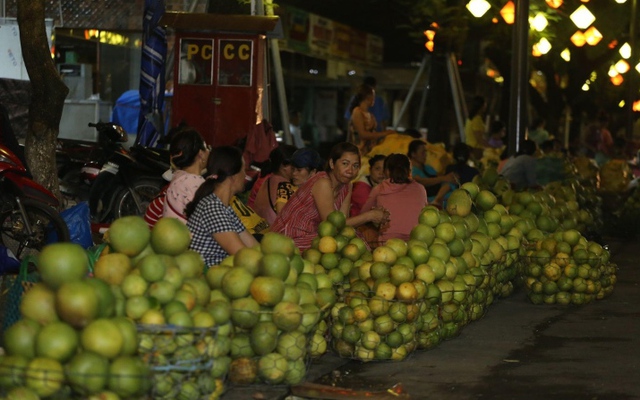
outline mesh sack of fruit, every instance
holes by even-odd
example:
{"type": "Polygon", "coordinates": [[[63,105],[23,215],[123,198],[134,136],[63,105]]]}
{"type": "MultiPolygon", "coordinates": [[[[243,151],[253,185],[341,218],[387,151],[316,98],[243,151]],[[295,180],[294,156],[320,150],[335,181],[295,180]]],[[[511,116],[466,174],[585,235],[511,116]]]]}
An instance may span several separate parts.
{"type": "Polygon", "coordinates": [[[226,369],[226,344],[224,338],[219,339],[217,328],[182,327],[175,325],[163,325],[137,324],[139,342],[138,351],[141,358],[148,367],[152,375],[150,393],[154,398],[168,398],[178,396],[185,396],[185,398],[201,398],[206,397],[220,390],[226,369]]]}
{"type": "Polygon", "coordinates": [[[332,309],[331,314],[331,345],[340,357],[355,359],[366,362],[371,361],[400,361],[406,359],[417,347],[417,333],[422,327],[422,320],[420,316],[430,305],[423,299],[419,300],[413,296],[415,289],[412,282],[405,282],[397,286],[390,282],[384,282],[379,284],[376,291],[369,290],[357,281],[351,286],[350,290],[345,290],[342,296],[332,309]],[[405,298],[400,301],[398,297],[405,298]]]}

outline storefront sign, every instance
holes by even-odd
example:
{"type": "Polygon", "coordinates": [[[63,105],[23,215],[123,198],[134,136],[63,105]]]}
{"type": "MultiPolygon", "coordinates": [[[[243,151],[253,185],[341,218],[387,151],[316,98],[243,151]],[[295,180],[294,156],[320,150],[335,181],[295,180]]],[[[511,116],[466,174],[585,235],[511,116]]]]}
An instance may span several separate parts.
{"type": "Polygon", "coordinates": [[[252,76],[253,40],[231,39],[219,40],[219,67],[218,84],[221,86],[251,86],[252,76]]]}
{"type": "Polygon", "coordinates": [[[207,85],[212,85],[213,69],[213,39],[182,38],[180,44],[179,84],[184,84],[207,85]]]}

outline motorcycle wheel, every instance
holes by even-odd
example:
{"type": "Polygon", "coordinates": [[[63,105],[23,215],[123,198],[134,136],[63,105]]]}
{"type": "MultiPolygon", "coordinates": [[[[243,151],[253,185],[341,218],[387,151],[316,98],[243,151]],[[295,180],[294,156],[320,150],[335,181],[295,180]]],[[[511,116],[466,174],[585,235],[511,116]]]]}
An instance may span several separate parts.
{"type": "Polygon", "coordinates": [[[150,202],[159,194],[163,187],[161,182],[147,179],[143,179],[133,183],[132,188],[137,194],[140,200],[140,204],[138,205],[129,189],[124,188],[119,192],[115,198],[114,207],[114,217],[117,219],[125,216],[134,215],[143,216],[150,202]]]}
{"type": "Polygon", "coordinates": [[[28,199],[23,199],[22,203],[30,225],[33,232],[29,234],[26,228],[27,224],[18,208],[15,207],[10,210],[3,211],[0,215],[0,243],[12,251],[13,254],[20,260],[29,255],[36,256],[45,245],[55,242],[62,242],[69,241],[70,237],[67,225],[54,208],[40,202],[28,199]]]}

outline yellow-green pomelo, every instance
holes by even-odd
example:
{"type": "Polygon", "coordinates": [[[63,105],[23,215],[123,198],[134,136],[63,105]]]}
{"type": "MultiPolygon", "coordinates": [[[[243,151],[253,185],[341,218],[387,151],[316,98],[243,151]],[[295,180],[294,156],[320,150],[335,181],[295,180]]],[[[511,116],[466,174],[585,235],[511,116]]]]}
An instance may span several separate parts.
{"type": "Polygon", "coordinates": [[[267,232],[263,237],[260,243],[261,250],[265,254],[272,254],[277,253],[282,254],[288,257],[292,257],[295,253],[296,249],[295,245],[292,239],[286,236],[277,233],[271,232],[267,232]]]}
{"type": "MultiPolygon", "coordinates": [[[[110,245],[116,253],[121,253],[129,257],[134,257],[144,250],[151,238],[151,232],[147,224],[143,218],[139,216],[127,216],[115,220],[110,226],[108,232],[108,240],[110,245]]],[[[184,228],[186,228],[183,223],[184,228]]]]}
{"type": "Polygon", "coordinates": [[[259,321],[260,305],[251,297],[246,297],[233,300],[231,304],[231,320],[235,326],[245,329],[251,329],[259,321]]]}
{"type": "Polygon", "coordinates": [[[247,269],[240,267],[235,267],[228,271],[223,277],[221,281],[221,289],[225,295],[226,295],[231,299],[237,299],[245,297],[250,294],[250,287],[254,277],[247,269]]]}
{"type": "Polygon", "coordinates": [[[103,356],[109,359],[113,359],[119,355],[122,351],[124,343],[124,338],[117,323],[109,319],[98,319],[93,321],[82,330],[80,334],[80,342],[84,350],[93,352],[103,356]]]}
{"type": "Polygon", "coordinates": [[[262,252],[256,248],[244,247],[237,252],[234,256],[234,266],[238,267],[242,267],[246,269],[251,272],[254,276],[258,275],[259,270],[260,266],[260,262],[263,256],[262,252]]]}
{"type": "Polygon", "coordinates": [[[139,395],[146,392],[149,388],[150,383],[149,374],[149,368],[140,357],[126,356],[121,356],[112,361],[109,371],[108,388],[120,396],[126,398],[139,395]]]}
{"type": "Polygon", "coordinates": [[[164,254],[176,256],[186,251],[189,247],[191,236],[189,231],[185,224],[177,219],[165,217],[158,220],[151,231],[150,240],[151,245],[154,251],[159,254],[164,254]]]}
{"type": "Polygon", "coordinates": [[[284,290],[285,290],[283,281],[275,277],[263,276],[259,276],[254,278],[250,286],[250,292],[252,296],[260,305],[273,306],[279,303],[282,299],[284,295],[284,290]]]}
{"type": "Polygon", "coordinates": [[[69,360],[76,352],[78,348],[79,342],[78,334],[72,326],[66,323],[58,321],[46,325],[40,330],[35,338],[35,351],[36,357],[40,357],[53,359],[63,363],[69,360]]]}
{"type": "Polygon", "coordinates": [[[128,275],[132,267],[131,260],[128,256],[122,253],[110,253],[100,257],[96,262],[94,266],[94,276],[106,282],[111,285],[115,285],[119,286],[127,275],[128,275]]]}
{"type": "Polygon", "coordinates": [[[218,290],[222,289],[222,280],[225,274],[233,268],[226,266],[215,266],[210,268],[209,268],[206,274],[206,279],[209,285],[212,290],[218,290]]]}
{"type": "Polygon", "coordinates": [[[166,265],[162,257],[158,254],[150,254],[140,260],[136,266],[140,272],[140,276],[142,276],[147,282],[151,283],[156,282],[162,280],[165,274],[166,270],[166,265]]]}
{"type": "Polygon", "coordinates": [[[300,305],[287,302],[280,302],[274,307],[273,314],[273,321],[278,327],[284,331],[292,331],[298,328],[302,320],[302,315],[303,311],[300,305]]]}
{"type": "Polygon", "coordinates": [[[265,254],[262,258],[260,262],[260,266],[259,271],[260,275],[268,276],[277,278],[281,280],[281,281],[285,281],[289,275],[290,271],[290,265],[289,258],[283,254],[277,253],[270,254],[265,254]]]}
{"type": "Polygon", "coordinates": [[[20,312],[23,318],[27,318],[35,321],[42,325],[44,325],[58,320],[58,316],[55,307],[55,292],[43,283],[37,283],[24,293],[21,301],[20,302],[20,312]]]}
{"type": "Polygon", "coordinates": [[[487,211],[492,209],[497,203],[497,199],[495,195],[491,191],[487,190],[481,190],[476,197],[475,200],[476,205],[483,211],[487,211]]]}
{"type": "Polygon", "coordinates": [[[76,354],[65,366],[66,371],[66,376],[72,388],[78,393],[85,395],[96,393],[104,389],[107,383],[109,370],[109,362],[106,358],[89,351],[85,351],[76,354]]]}
{"type": "Polygon", "coordinates": [[[30,361],[24,373],[26,387],[33,390],[39,397],[47,397],[53,395],[61,389],[64,382],[64,370],[62,365],[59,361],[49,358],[36,357],[30,361]]]}
{"type": "Polygon", "coordinates": [[[78,244],[61,242],[63,243],[55,243],[44,247],[38,257],[38,270],[42,281],[52,288],[57,289],[64,283],[78,281],[85,277],[88,273],[89,260],[86,251],[78,244]]]}
{"type": "Polygon", "coordinates": [[[201,277],[205,269],[205,264],[203,259],[201,255],[197,252],[193,250],[187,250],[173,257],[173,259],[177,267],[181,272],[184,278],[192,278],[201,277]]]}
{"type": "Polygon", "coordinates": [[[451,194],[447,201],[446,209],[449,214],[453,216],[454,215],[465,217],[471,212],[471,208],[473,204],[470,194],[466,190],[462,189],[455,189],[451,194]]]}
{"type": "Polygon", "coordinates": [[[56,292],[56,311],[61,319],[76,328],[82,328],[85,326],[98,315],[98,297],[93,286],[84,281],[76,281],[63,284],[56,292]]]}

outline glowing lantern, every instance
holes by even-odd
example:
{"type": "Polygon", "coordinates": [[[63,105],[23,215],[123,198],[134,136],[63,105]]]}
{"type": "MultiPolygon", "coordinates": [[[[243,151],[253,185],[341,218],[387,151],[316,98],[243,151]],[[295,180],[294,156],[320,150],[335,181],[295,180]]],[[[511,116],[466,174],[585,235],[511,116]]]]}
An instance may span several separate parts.
{"type": "Polygon", "coordinates": [[[577,31],[572,35],[570,39],[573,44],[578,47],[582,47],[586,43],[586,39],[584,33],[581,31],[577,31]]]}
{"type": "Polygon", "coordinates": [[[611,65],[608,71],[608,73],[609,77],[613,78],[615,76],[620,74],[618,72],[613,65],[611,65]]]}
{"type": "Polygon", "coordinates": [[[551,47],[552,47],[550,42],[545,38],[542,38],[538,43],[538,49],[542,54],[546,54],[550,51],[551,47]]]}
{"type": "Polygon", "coordinates": [[[621,76],[623,75],[617,75],[615,76],[610,78],[611,81],[613,85],[617,86],[621,85],[624,81],[624,78],[621,76]]]}
{"type": "Polygon", "coordinates": [[[638,112],[640,112],[640,100],[638,100],[634,102],[632,107],[633,111],[638,112]]]}
{"type": "Polygon", "coordinates": [[[638,72],[639,74],[640,72],[640,63],[638,63],[635,67],[635,68],[638,72]]]}
{"type": "Polygon", "coordinates": [[[571,59],[571,54],[569,49],[567,48],[566,48],[561,52],[560,56],[567,62],[569,62],[571,59]]]}
{"type": "Polygon", "coordinates": [[[472,0],[465,6],[471,13],[474,17],[479,18],[481,17],[490,9],[491,5],[485,0],[472,0]]]}
{"type": "Polygon", "coordinates": [[[514,3],[510,0],[509,0],[500,11],[500,14],[504,20],[507,24],[513,24],[515,20],[515,7],[514,3]]]}
{"type": "Polygon", "coordinates": [[[615,70],[621,74],[623,74],[629,71],[630,67],[628,63],[624,60],[619,60],[614,66],[615,70]]]}
{"type": "Polygon", "coordinates": [[[563,3],[563,1],[561,0],[546,0],[547,5],[552,8],[555,9],[559,8],[563,3]]]}
{"type": "Polygon", "coordinates": [[[532,46],[532,54],[534,57],[538,57],[542,56],[542,53],[539,48],[539,44],[537,43],[532,46]]]}
{"type": "Polygon", "coordinates": [[[544,30],[547,27],[548,23],[547,19],[545,17],[542,13],[538,13],[531,21],[531,25],[536,31],[540,32],[544,30]]]}
{"type": "Polygon", "coordinates": [[[591,25],[596,19],[594,15],[588,10],[586,6],[582,5],[570,15],[570,18],[579,29],[585,29],[591,25]]]}
{"type": "Polygon", "coordinates": [[[603,37],[601,33],[594,27],[596,26],[591,26],[584,34],[587,44],[594,46],[598,44],[601,40],[603,37]]]}
{"type": "Polygon", "coordinates": [[[631,56],[631,46],[628,44],[630,43],[624,43],[619,50],[620,55],[625,59],[629,59],[631,56]]]}
{"type": "Polygon", "coordinates": [[[616,0],[616,3],[621,4],[627,3],[626,2],[626,0],[616,0]]]}

